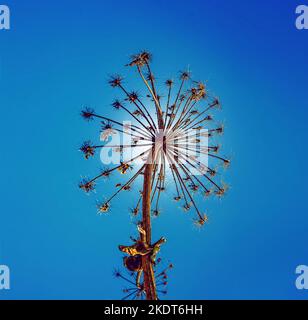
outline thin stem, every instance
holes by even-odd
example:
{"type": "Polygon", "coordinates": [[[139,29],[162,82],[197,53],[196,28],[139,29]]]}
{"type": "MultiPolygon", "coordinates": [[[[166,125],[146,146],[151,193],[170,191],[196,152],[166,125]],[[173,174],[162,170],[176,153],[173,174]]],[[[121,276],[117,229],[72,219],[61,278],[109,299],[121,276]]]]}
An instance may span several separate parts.
{"type": "MultiPolygon", "coordinates": [[[[122,127],[124,127],[125,126],[121,123],[117,121],[111,119],[107,117],[101,116],[96,114],[92,114],[93,117],[99,118],[110,122],[118,125],[122,127]]],[[[148,137],[151,138],[151,136],[153,137],[153,135],[149,135],[147,131],[145,131],[142,129],[135,125],[131,125],[132,128],[130,129],[133,131],[135,131],[148,137]],[[137,129],[132,129],[135,128],[137,129]]]]}
{"type": "Polygon", "coordinates": [[[152,90],[144,76],[140,68],[141,67],[137,65],[138,72],[140,75],[143,81],[147,87],[154,100],[156,108],[157,113],[158,125],[159,128],[164,128],[164,124],[162,116],[162,111],[159,103],[156,96],[154,94],[152,90]]]}
{"type": "Polygon", "coordinates": [[[168,96],[166,108],[165,115],[164,124],[166,124],[167,120],[168,111],[170,102],[171,91],[172,89],[172,85],[170,85],[169,88],[168,92],[168,96]]]}
{"type": "Polygon", "coordinates": [[[131,148],[140,147],[151,146],[154,144],[145,144],[141,145],[110,145],[112,146],[108,145],[101,145],[93,146],[93,148],[121,148],[131,148]]]}
{"type": "MultiPolygon", "coordinates": [[[[143,111],[138,104],[134,101],[132,101],[133,103],[141,113],[146,120],[150,126],[151,130],[155,131],[154,126],[155,128],[155,123],[153,128],[153,126],[150,122],[146,115],[145,115],[143,111]]],[[[121,85],[119,85],[119,86],[129,99],[130,95],[125,88],[121,85]]],[[[152,118],[148,111],[143,105],[142,103],[142,105],[144,108],[147,114],[152,121],[154,123],[152,118]]],[[[140,102],[139,98],[138,101],[140,102]]]]}
{"type": "MultiPolygon", "coordinates": [[[[123,165],[121,164],[117,166],[105,172],[104,172],[90,180],[89,183],[93,182],[103,176],[107,174],[109,174],[114,171],[118,169],[123,165]]],[[[141,153],[135,157],[127,161],[124,162],[127,164],[128,164],[138,159],[143,156],[151,150],[152,149],[148,149],[147,151],[141,153]]]]}
{"type": "Polygon", "coordinates": [[[140,174],[143,169],[144,169],[145,165],[143,165],[134,176],[130,179],[118,190],[106,201],[108,203],[118,194],[126,187],[130,185],[140,174]]]}

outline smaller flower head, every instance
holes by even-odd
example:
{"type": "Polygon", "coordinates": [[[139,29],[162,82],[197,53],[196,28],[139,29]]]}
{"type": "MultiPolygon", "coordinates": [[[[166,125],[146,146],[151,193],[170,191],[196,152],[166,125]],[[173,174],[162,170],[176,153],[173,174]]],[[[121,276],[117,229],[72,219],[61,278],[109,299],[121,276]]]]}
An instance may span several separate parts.
{"type": "Polygon", "coordinates": [[[137,117],[141,116],[142,112],[141,114],[140,110],[136,109],[133,113],[133,115],[137,116],[137,117]]]}
{"type": "Polygon", "coordinates": [[[87,179],[88,178],[84,178],[79,184],[79,188],[86,192],[87,193],[92,192],[90,191],[94,191],[95,187],[95,182],[87,179]]]}
{"type": "Polygon", "coordinates": [[[181,200],[181,196],[176,196],[172,199],[175,199],[173,200],[177,202],[181,200]]]}
{"type": "Polygon", "coordinates": [[[227,168],[230,166],[231,162],[230,160],[226,159],[224,159],[223,162],[224,167],[227,168]]]}
{"type": "Polygon", "coordinates": [[[131,103],[133,103],[139,99],[139,96],[137,92],[134,91],[128,94],[128,98],[125,99],[131,103]]]}
{"type": "Polygon", "coordinates": [[[208,168],[208,171],[207,172],[213,177],[218,173],[213,169],[208,168]]]}
{"type": "Polygon", "coordinates": [[[220,148],[220,147],[218,144],[217,146],[213,146],[211,149],[212,152],[217,153],[218,153],[218,152],[220,148]]]}
{"type": "Polygon", "coordinates": [[[86,159],[89,159],[92,155],[93,157],[95,153],[95,149],[92,145],[91,147],[91,142],[89,141],[85,141],[87,142],[84,142],[80,148],[80,151],[83,152],[84,155],[86,159]]]}
{"type": "Polygon", "coordinates": [[[211,190],[207,190],[202,194],[206,197],[208,197],[212,194],[211,190]]]}
{"type": "Polygon", "coordinates": [[[139,208],[137,206],[136,208],[132,208],[131,211],[131,212],[133,216],[137,216],[139,212],[139,208]]]}
{"type": "Polygon", "coordinates": [[[118,110],[119,109],[122,107],[122,103],[118,100],[115,100],[112,104],[113,107],[118,110]]]}
{"type": "Polygon", "coordinates": [[[195,220],[194,219],[194,224],[198,227],[203,227],[205,224],[206,223],[208,222],[208,217],[205,213],[204,215],[195,220]]]}
{"type": "Polygon", "coordinates": [[[114,276],[117,278],[121,277],[122,275],[119,270],[115,270],[114,272],[114,276]]]}
{"type": "Polygon", "coordinates": [[[189,186],[190,188],[193,192],[197,192],[199,190],[199,186],[195,184],[192,184],[189,186]]]}
{"type": "Polygon", "coordinates": [[[203,83],[199,83],[197,87],[194,87],[190,89],[191,97],[192,100],[198,101],[204,98],[205,98],[206,94],[205,85],[203,83]]]}
{"type": "Polygon", "coordinates": [[[107,141],[109,137],[117,133],[117,131],[113,129],[112,124],[109,122],[104,122],[103,120],[102,125],[102,131],[100,136],[100,140],[103,141],[107,141]]]}
{"type": "Polygon", "coordinates": [[[158,217],[159,216],[161,212],[159,210],[155,209],[156,210],[152,210],[152,214],[154,217],[158,217]]]}
{"type": "Polygon", "coordinates": [[[93,120],[94,116],[94,109],[87,107],[85,109],[81,111],[81,114],[82,118],[88,121],[89,121],[93,120]]]}
{"type": "Polygon", "coordinates": [[[169,79],[167,81],[166,79],[165,85],[170,88],[171,87],[172,87],[174,82],[172,81],[174,80],[169,79]]]}
{"type": "Polygon", "coordinates": [[[130,169],[131,171],[132,167],[131,165],[126,163],[122,163],[120,167],[119,166],[118,171],[122,174],[126,174],[129,169],[130,169]]]}
{"type": "Polygon", "coordinates": [[[227,185],[223,183],[223,187],[219,188],[215,193],[219,198],[223,197],[225,195],[229,188],[228,185],[227,185]]]}
{"type": "Polygon", "coordinates": [[[190,78],[191,74],[189,71],[180,71],[180,79],[184,81],[188,80],[190,78]]]}
{"type": "Polygon", "coordinates": [[[97,204],[98,212],[99,214],[103,214],[108,212],[110,208],[110,204],[107,202],[103,203],[99,203],[97,204]]]}
{"type": "Polygon", "coordinates": [[[111,86],[111,87],[115,88],[113,87],[117,87],[121,86],[121,84],[123,80],[123,78],[121,76],[117,75],[113,76],[112,76],[108,82],[111,86]]]}
{"type": "Polygon", "coordinates": [[[185,203],[183,206],[183,210],[187,212],[188,211],[190,210],[191,206],[191,204],[189,203],[185,203]]]}
{"type": "Polygon", "coordinates": [[[219,108],[217,109],[221,108],[221,106],[220,102],[218,98],[215,98],[212,103],[211,106],[211,107],[215,108],[219,108]]]}
{"type": "Polygon", "coordinates": [[[140,54],[140,55],[144,62],[148,63],[151,62],[152,58],[152,54],[149,52],[145,50],[143,50],[140,54]]]}
{"type": "Polygon", "coordinates": [[[123,187],[123,190],[126,191],[130,191],[131,190],[131,186],[129,185],[127,185],[123,187]]]}
{"type": "Polygon", "coordinates": [[[137,66],[142,67],[146,64],[147,64],[151,61],[152,57],[151,53],[150,53],[146,51],[142,51],[141,53],[135,54],[131,56],[131,62],[127,65],[130,66],[137,66]]]}
{"type": "Polygon", "coordinates": [[[224,127],[225,126],[221,125],[216,129],[215,130],[216,132],[221,135],[224,133],[224,127]]]}

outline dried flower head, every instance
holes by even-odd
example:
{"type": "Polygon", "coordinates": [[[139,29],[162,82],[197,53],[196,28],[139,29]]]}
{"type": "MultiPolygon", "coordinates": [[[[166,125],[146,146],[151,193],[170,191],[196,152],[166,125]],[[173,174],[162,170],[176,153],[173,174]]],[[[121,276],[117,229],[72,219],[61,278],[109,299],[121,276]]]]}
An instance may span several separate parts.
{"type": "Polygon", "coordinates": [[[119,109],[122,107],[122,103],[117,99],[118,100],[115,100],[112,104],[113,107],[118,110],[119,109]]]}
{"type": "MultiPolygon", "coordinates": [[[[206,215],[202,214],[200,208],[206,201],[197,201],[196,198],[200,196],[208,197],[214,194],[220,197],[226,193],[227,187],[216,180],[222,163],[224,167],[229,166],[230,160],[219,155],[219,148],[214,140],[219,135],[224,133],[224,126],[216,123],[211,113],[221,107],[219,99],[211,96],[210,92],[204,82],[192,80],[190,71],[181,71],[178,82],[168,79],[162,88],[158,86],[158,81],[151,67],[152,55],[145,50],[133,55],[127,65],[136,69],[136,73],[143,83],[147,92],[142,94],[127,87],[121,76],[117,75],[111,77],[108,83],[122,94],[119,100],[115,100],[111,105],[116,109],[121,109],[129,116],[131,124],[123,123],[108,117],[96,114],[93,109],[87,108],[82,111],[82,117],[87,120],[97,119],[102,123],[101,141],[108,142],[109,138],[119,133],[125,137],[129,136],[130,146],[119,142],[112,146],[112,150],[121,153],[121,163],[105,169],[95,177],[90,180],[83,180],[79,187],[86,192],[92,191],[97,180],[108,176],[113,172],[124,174],[133,172],[133,167],[139,167],[136,172],[129,174],[126,182],[116,184],[116,189],[105,202],[98,207],[100,214],[108,211],[113,200],[122,192],[131,190],[134,184],[140,177],[144,189],[137,193],[138,200],[137,205],[130,211],[134,215],[138,215],[142,204],[142,224],[151,239],[150,213],[157,217],[160,212],[159,207],[162,197],[169,194],[165,192],[167,183],[174,189],[175,195],[170,197],[175,201],[186,211],[194,211],[196,225],[203,226],[208,220],[206,215]],[[127,147],[136,151],[131,157],[124,158],[123,154],[127,147]],[[127,106],[119,101],[128,101],[127,106]],[[205,155],[208,161],[204,161],[205,155]]],[[[93,156],[96,149],[108,148],[108,144],[98,145],[93,145],[89,142],[85,142],[80,149],[84,154],[86,158],[93,156]]],[[[148,292],[150,285],[136,288],[135,296],[142,296],[144,291],[148,292]]]]}
{"type": "Polygon", "coordinates": [[[170,88],[171,87],[172,87],[174,82],[172,81],[174,80],[169,79],[168,80],[167,79],[165,83],[166,85],[166,86],[170,88]]]}
{"type": "Polygon", "coordinates": [[[94,109],[87,107],[85,109],[81,111],[81,114],[82,118],[88,121],[93,120],[94,118],[94,111],[95,113],[94,109]]]}
{"type": "Polygon", "coordinates": [[[203,227],[205,224],[206,223],[208,222],[208,217],[205,213],[204,215],[199,218],[200,219],[196,219],[195,218],[194,223],[197,227],[203,227]]]}
{"type": "Polygon", "coordinates": [[[110,80],[108,81],[111,86],[111,87],[115,87],[113,88],[121,86],[123,79],[120,75],[114,75],[116,76],[111,76],[110,80]]]}
{"type": "Polygon", "coordinates": [[[95,182],[86,178],[84,178],[79,184],[79,188],[86,192],[87,193],[88,193],[95,190],[95,182]]]}
{"type": "Polygon", "coordinates": [[[91,141],[87,141],[85,142],[84,142],[80,148],[80,150],[84,155],[86,159],[88,159],[92,156],[94,156],[95,152],[95,147],[92,146],[91,141]]]}
{"type": "Polygon", "coordinates": [[[98,203],[97,206],[99,215],[100,214],[104,214],[108,212],[110,208],[110,204],[107,202],[103,202],[105,203],[98,203]]]}

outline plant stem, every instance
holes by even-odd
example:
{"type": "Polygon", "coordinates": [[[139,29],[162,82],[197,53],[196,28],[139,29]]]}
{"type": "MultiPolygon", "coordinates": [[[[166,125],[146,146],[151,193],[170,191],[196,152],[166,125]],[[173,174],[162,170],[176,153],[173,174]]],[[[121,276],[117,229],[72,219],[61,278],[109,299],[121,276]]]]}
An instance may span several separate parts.
{"type": "MultiPolygon", "coordinates": [[[[152,159],[147,159],[149,160],[145,167],[144,175],[143,192],[142,197],[143,195],[142,208],[142,225],[146,233],[146,239],[147,245],[151,246],[151,190],[153,167],[152,159]]],[[[156,289],[155,279],[152,262],[151,262],[149,254],[142,257],[142,263],[144,275],[144,287],[146,294],[146,300],[157,300],[157,296],[156,289]]]]}

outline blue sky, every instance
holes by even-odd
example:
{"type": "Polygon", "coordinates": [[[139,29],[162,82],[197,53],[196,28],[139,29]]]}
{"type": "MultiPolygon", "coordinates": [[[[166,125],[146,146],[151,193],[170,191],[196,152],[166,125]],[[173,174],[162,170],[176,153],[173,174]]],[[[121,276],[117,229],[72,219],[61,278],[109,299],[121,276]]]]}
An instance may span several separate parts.
{"type": "MultiPolygon", "coordinates": [[[[124,284],[112,276],[113,269],[121,266],[121,256],[116,245],[126,243],[135,229],[128,213],[132,195],[123,195],[108,216],[96,216],[95,196],[86,197],[77,187],[81,175],[93,175],[99,168],[99,158],[85,161],[77,150],[83,140],[98,137],[98,125],[84,123],[78,115],[83,105],[88,105],[103,113],[109,114],[111,101],[117,95],[105,84],[109,74],[117,72],[125,74],[134,85],[134,75],[124,67],[130,54],[145,48],[153,53],[153,68],[161,81],[171,76],[176,77],[178,71],[189,66],[195,78],[207,80],[211,90],[221,98],[224,107],[219,117],[225,120],[226,132],[222,140],[225,152],[232,156],[232,166],[223,177],[232,187],[222,202],[215,199],[200,204],[209,211],[210,223],[203,231],[193,229],[191,219],[165,198],[161,217],[153,222],[153,237],[167,236],[168,241],[162,251],[162,258],[175,264],[169,279],[168,299],[308,299],[308,293],[294,288],[296,265],[308,264],[307,247],[308,237],[306,148],[307,122],[308,31],[295,29],[295,11],[298,1],[217,1],[204,0],[180,1],[87,1],[5,1],[11,10],[11,31],[0,31],[0,96],[2,149],[1,154],[0,264],[7,264],[11,270],[11,291],[0,291],[0,299],[117,299],[122,297],[121,289],[124,284]]],[[[111,194],[109,183],[101,185],[101,191],[111,194]]]]}

